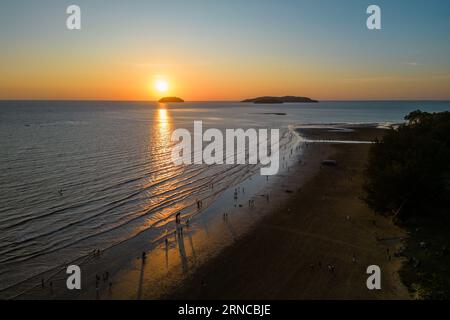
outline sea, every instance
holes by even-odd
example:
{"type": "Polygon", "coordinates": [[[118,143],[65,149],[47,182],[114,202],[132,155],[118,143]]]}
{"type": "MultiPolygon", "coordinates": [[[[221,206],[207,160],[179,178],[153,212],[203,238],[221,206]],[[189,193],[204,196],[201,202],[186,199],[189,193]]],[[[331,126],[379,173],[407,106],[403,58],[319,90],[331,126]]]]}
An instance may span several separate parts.
{"type": "Polygon", "coordinates": [[[173,129],[182,128],[193,131],[194,121],[202,121],[204,128],[231,129],[244,128],[279,128],[285,137],[291,128],[311,125],[320,126],[352,124],[377,124],[385,127],[403,122],[406,114],[419,109],[430,112],[450,111],[450,101],[328,101],[312,104],[259,105],[235,102],[195,102],[161,104],[156,102],[70,101],[0,101],[0,293],[39,275],[88,255],[97,249],[104,250],[125,242],[144,231],[154,229],[153,237],[158,238],[180,211],[184,217],[201,216],[196,205],[199,198],[209,207],[222,194],[258,172],[258,168],[251,165],[189,165],[175,166],[170,159],[174,143],[171,139],[173,129]]]}

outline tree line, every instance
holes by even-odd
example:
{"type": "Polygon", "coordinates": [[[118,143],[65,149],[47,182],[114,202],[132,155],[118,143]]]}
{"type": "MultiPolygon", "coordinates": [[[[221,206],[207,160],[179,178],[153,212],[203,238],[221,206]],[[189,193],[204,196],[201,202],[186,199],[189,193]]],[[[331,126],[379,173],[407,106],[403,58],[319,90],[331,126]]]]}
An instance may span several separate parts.
{"type": "Polygon", "coordinates": [[[364,188],[366,193],[365,200],[370,207],[380,214],[393,216],[399,221],[405,221],[414,216],[436,216],[444,214],[450,203],[450,112],[429,113],[418,110],[408,114],[405,118],[406,122],[395,129],[391,129],[381,140],[377,140],[371,148],[366,169],[364,188]]]}

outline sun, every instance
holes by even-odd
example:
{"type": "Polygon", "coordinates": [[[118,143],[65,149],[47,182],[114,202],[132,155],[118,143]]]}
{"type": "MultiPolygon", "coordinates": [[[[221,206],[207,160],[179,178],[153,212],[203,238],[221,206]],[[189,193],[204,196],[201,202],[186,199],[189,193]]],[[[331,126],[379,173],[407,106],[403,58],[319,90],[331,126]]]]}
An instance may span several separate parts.
{"type": "Polygon", "coordinates": [[[167,92],[169,88],[169,85],[167,81],[159,79],[155,81],[155,86],[156,90],[162,93],[165,92],[167,92]]]}

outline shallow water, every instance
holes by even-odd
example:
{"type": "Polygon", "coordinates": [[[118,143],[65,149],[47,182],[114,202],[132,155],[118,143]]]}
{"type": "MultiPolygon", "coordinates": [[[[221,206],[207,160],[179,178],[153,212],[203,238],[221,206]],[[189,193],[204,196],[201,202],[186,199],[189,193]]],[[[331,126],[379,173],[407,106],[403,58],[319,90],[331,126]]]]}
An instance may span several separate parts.
{"type": "MultiPolygon", "coordinates": [[[[143,102],[89,102],[1,101],[0,108],[0,290],[40,273],[88,254],[97,248],[104,249],[130,238],[148,228],[163,229],[166,224],[173,221],[175,213],[182,211],[184,217],[196,213],[195,201],[202,198],[207,204],[233,186],[258,171],[255,166],[216,166],[196,165],[176,167],[172,164],[170,135],[175,128],[192,129],[194,120],[202,120],[205,128],[281,128],[286,132],[289,125],[341,123],[400,123],[406,113],[420,108],[427,111],[450,110],[450,102],[328,102],[317,104],[253,105],[238,103],[191,103],[167,105],[143,102]],[[286,113],[286,115],[275,115],[269,113],[286,113]]],[[[155,232],[154,237],[161,236],[155,232]]]]}

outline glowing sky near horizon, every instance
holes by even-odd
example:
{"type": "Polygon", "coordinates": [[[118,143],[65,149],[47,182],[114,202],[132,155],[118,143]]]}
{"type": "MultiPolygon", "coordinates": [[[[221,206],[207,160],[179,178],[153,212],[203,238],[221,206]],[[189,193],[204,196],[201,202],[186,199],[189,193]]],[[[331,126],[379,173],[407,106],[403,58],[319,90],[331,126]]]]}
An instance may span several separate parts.
{"type": "Polygon", "coordinates": [[[126,1],[86,0],[66,1],[52,0],[32,1],[0,1],[0,99],[79,99],[152,100],[160,98],[162,94],[179,96],[187,100],[234,100],[263,95],[302,95],[320,99],[450,99],[450,2],[445,0],[418,1],[314,0],[281,1],[269,0],[178,0],[126,1]],[[74,2],[82,8],[82,31],[70,31],[65,28],[66,7],[74,2]],[[366,7],[376,2],[382,9],[382,31],[369,31],[366,27],[366,7]],[[156,90],[154,83],[157,78],[165,79],[168,86],[167,90],[156,90]]]}

